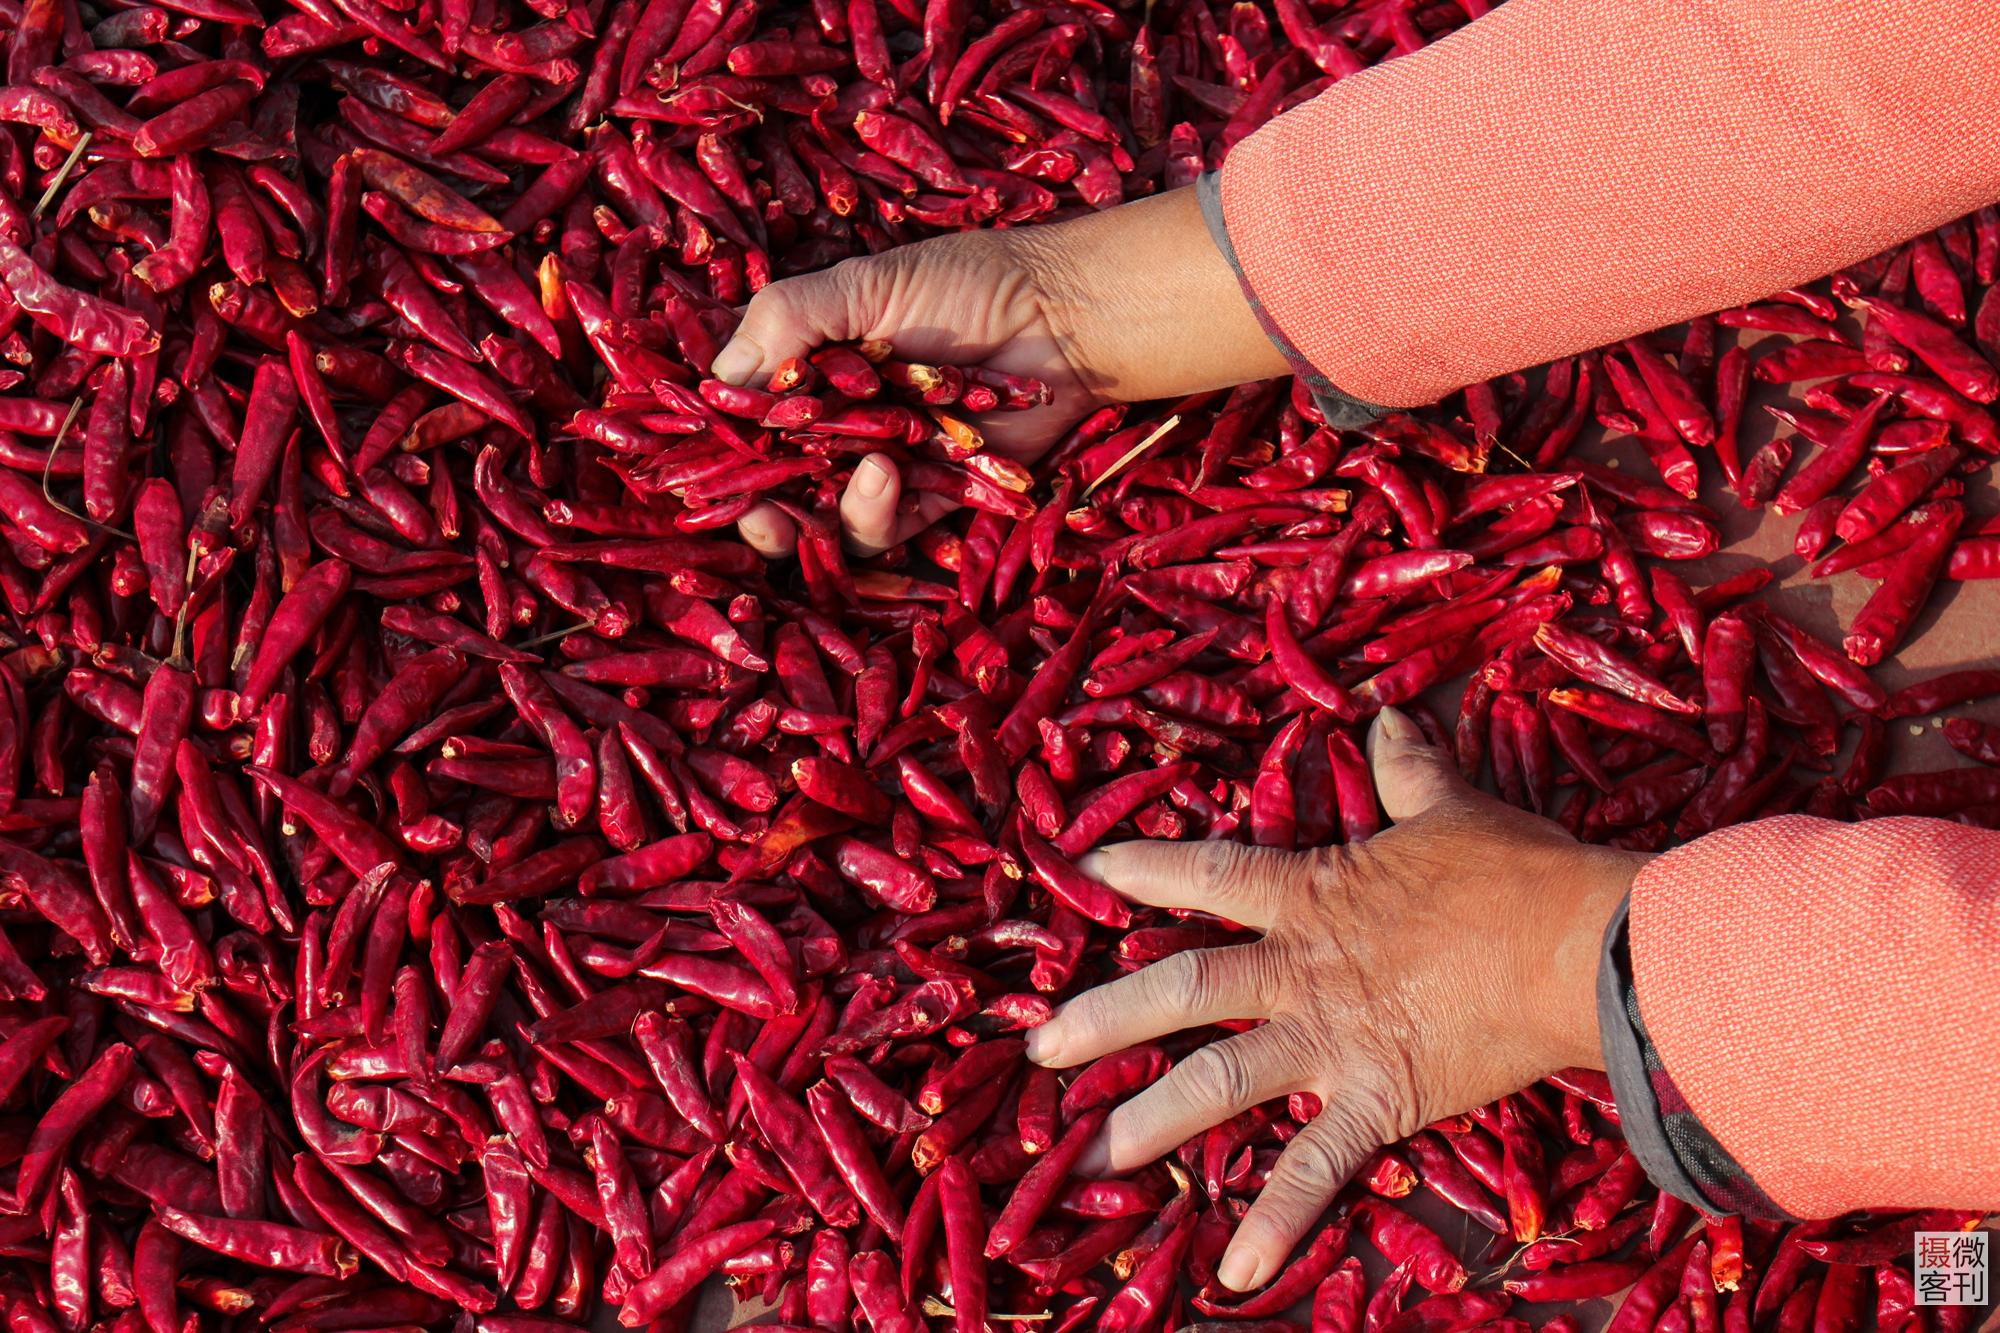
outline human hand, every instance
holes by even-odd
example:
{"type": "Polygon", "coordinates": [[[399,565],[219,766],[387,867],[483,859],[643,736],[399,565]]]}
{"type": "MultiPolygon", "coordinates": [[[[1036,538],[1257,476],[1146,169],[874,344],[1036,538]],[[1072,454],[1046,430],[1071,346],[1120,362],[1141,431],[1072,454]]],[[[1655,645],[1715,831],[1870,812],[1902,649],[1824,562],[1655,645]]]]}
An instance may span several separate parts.
{"type": "MultiPolygon", "coordinates": [[[[787,358],[804,355],[824,343],[872,339],[890,341],[898,356],[919,362],[987,365],[997,370],[1037,378],[1050,387],[1052,402],[1022,411],[990,414],[976,421],[990,448],[1017,461],[1031,462],[1047,451],[1070,423],[1104,400],[1076,358],[1076,343],[1043,293],[1037,246],[1023,243],[1024,231],[998,231],[939,237],[772,284],[754,296],[733,339],[714,359],[714,375],[735,383],[760,383],[787,358]]],[[[849,543],[868,555],[894,545],[937,520],[954,505],[941,495],[918,495],[911,510],[901,510],[898,469],[886,454],[873,454],[859,464],[840,505],[849,543]]],[[[796,539],[790,519],[768,504],[749,513],[739,525],[746,541],[768,556],[788,553],[796,539]]]]}
{"type": "MultiPolygon", "coordinates": [[[[737,331],[713,362],[715,377],[739,384],[761,384],[781,362],[832,341],[883,340],[902,358],[933,363],[976,364],[1040,379],[1053,391],[1048,406],[981,417],[976,423],[992,449],[1024,463],[1040,458],[1071,423],[1102,403],[1186,394],[1284,373],[1287,366],[1258,326],[1229,267],[1207,234],[1192,188],[1058,224],[939,237],[772,284],[753,296],[737,331]]],[[[907,539],[954,507],[943,497],[923,494],[904,506],[895,463],[879,453],[858,466],[840,505],[849,545],[868,555],[907,539]]],[[[768,504],[750,512],[739,525],[746,541],[769,557],[789,553],[797,537],[790,519],[768,504]]]]}
{"type": "Polygon", "coordinates": [[[1219,1265],[1218,1279],[1231,1289],[1252,1290],[1270,1280],[1350,1175],[1374,1149],[1570,1066],[1601,1066],[1594,987],[1603,930],[1647,856],[1580,844],[1552,821],[1526,814],[1472,789],[1404,714],[1385,709],[1368,737],[1377,790],[1394,826],[1364,843],[1295,853],[1224,843],[1127,842],[1098,851],[1080,866],[1135,902],[1206,911],[1263,933],[1254,943],[1180,953],[1074,998],[1028,1037],[1028,1056],[1044,1065],[1067,1068],[1172,1032],[1230,1019],[1267,1020],[1251,1031],[1200,1048],[1152,1086],[1116,1109],[1079,1169],[1122,1172],[1155,1160],[1202,1131],[1265,1101],[1297,1091],[1314,1092],[1325,1108],[1287,1146],[1219,1265]]]}

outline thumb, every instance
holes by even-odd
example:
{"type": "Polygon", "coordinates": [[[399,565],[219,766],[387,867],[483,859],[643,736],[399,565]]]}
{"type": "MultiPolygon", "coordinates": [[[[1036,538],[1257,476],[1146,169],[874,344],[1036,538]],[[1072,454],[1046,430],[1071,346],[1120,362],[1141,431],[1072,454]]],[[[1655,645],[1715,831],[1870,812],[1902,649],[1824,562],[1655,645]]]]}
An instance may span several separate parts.
{"type": "Polygon", "coordinates": [[[1448,754],[1428,743],[1420,728],[1408,715],[1393,707],[1381,709],[1370,728],[1366,744],[1378,796],[1389,819],[1399,822],[1412,818],[1446,799],[1466,795],[1471,791],[1448,754]]]}
{"type": "Polygon", "coordinates": [[[855,335],[857,322],[850,297],[852,285],[842,275],[843,264],[834,268],[773,283],[759,290],[751,299],[734,334],[715,357],[710,371],[715,378],[739,385],[764,381],[788,358],[803,356],[826,342],[847,340],[855,335]]]}
{"type": "Polygon", "coordinates": [[[869,454],[856,468],[839,504],[840,515],[850,543],[864,555],[877,554],[895,544],[898,538],[898,503],[901,492],[900,474],[893,459],[884,454],[869,454]]]}

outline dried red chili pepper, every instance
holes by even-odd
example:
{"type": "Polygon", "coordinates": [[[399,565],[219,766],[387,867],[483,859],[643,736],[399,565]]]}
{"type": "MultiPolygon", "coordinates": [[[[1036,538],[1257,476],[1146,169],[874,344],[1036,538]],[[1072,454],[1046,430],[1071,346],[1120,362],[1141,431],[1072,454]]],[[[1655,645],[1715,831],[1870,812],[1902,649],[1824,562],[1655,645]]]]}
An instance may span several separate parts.
{"type": "Polygon", "coordinates": [[[1949,558],[1951,542],[1961,520],[1961,512],[1955,504],[1945,504],[1933,521],[1925,525],[1905,551],[1897,555],[1880,585],[1860,611],[1843,643],[1847,656],[1863,666],[1873,665],[1902,641],[1916,619],[1949,558]]]}
{"type": "Polygon", "coordinates": [[[1428,1290],[1439,1293],[1454,1292],[1463,1287],[1469,1279],[1469,1274],[1432,1230],[1391,1205],[1377,1200],[1363,1199],[1354,1206],[1352,1215],[1378,1251],[1395,1264],[1410,1264],[1413,1278],[1428,1290]]]}
{"type": "MultiPolygon", "coordinates": [[[[2000,301],[1966,305],[1960,272],[1989,283],[2000,230],[1982,215],[1820,286],[1465,391],[1452,404],[1337,433],[1298,387],[1187,400],[1179,430],[1122,407],[1092,414],[1036,472],[985,446],[985,415],[1046,404],[1044,388],[989,368],[919,364],[881,344],[819,348],[754,390],[702,382],[743,301],[768,279],[958,226],[1016,222],[1186,182],[1268,113],[1388,54],[1417,49],[1486,5],[1338,17],[1189,8],[1154,26],[1106,12],[815,4],[819,44],[750,5],[623,2],[597,14],[447,1],[436,14],[341,0],[212,49],[193,25],[259,22],[233,0],[93,16],[88,34],[40,0],[16,24],[6,105],[53,206],[12,226],[0,267],[13,315],[0,445],[18,540],[0,570],[14,647],[0,681],[0,840],[18,900],[64,935],[46,961],[0,950],[0,984],[30,1004],[72,989],[147,1027],[144,1068],[43,1186],[54,1317],[82,1323],[76,1256],[139,1216],[98,1201],[99,1166],[141,1209],[332,1229],[403,1286],[341,1295],[356,1326],[422,1325],[508,1297],[533,1314],[474,1317],[522,1333],[628,1294],[653,1256],[760,1215],[782,1225],[710,1264],[802,1323],[905,1318],[942,1263],[961,1319],[979,1323],[984,1217],[1076,1121],[1159,1075],[1163,1051],[1098,1063],[1064,1091],[995,1034],[1042,1017],[1057,991],[1228,934],[1133,914],[1083,881],[1071,862],[1129,823],[1141,836],[1365,839],[1383,823],[1352,723],[1472,665],[1458,757],[1591,836],[1645,844],[1693,828],[1783,802],[1791,757],[1839,738],[1826,693],[1909,717],[1988,691],[1968,678],[1890,698],[1795,626],[1724,611],[1769,571],[1693,591],[1657,565],[1715,542],[1711,517],[1673,489],[1565,457],[1588,413],[1628,421],[1680,485],[1704,436],[1747,503],[1777,492],[1791,443],[1737,457],[1750,351],[1713,352],[1716,322],[1815,342],[1755,360],[1765,382],[1836,371],[1779,419],[1810,443],[1837,547],[1817,569],[1894,573],[1999,437],[1981,405],[2000,301]],[[804,1138],[858,1114],[887,1183],[857,1189],[885,1217],[910,1194],[901,1156],[953,1178],[956,1223],[940,1257],[919,1190],[896,1285],[869,1234],[821,1228],[803,1262],[822,1279],[802,1309],[789,1233],[807,1216],[782,1143],[759,1142],[735,1051],[788,1099],[771,1113],[804,1138]],[[844,555],[833,500],[866,449],[896,455],[907,486],[978,507],[883,556],[844,555]],[[797,583],[717,532],[764,496],[802,530],[797,583]],[[288,1098],[266,1108],[253,1091],[273,1040],[297,1042],[288,1098]],[[1844,345],[1833,290],[1868,307],[1861,349],[1844,345]],[[1752,620],[1765,639],[1772,717],[1748,680],[1752,620]],[[519,1024],[545,1047],[520,1070],[492,1024],[519,1024]],[[1611,798],[1565,802],[1555,758],[1611,798]],[[1707,740],[1678,724],[1699,666],[1707,740]],[[313,1155],[270,1172],[289,1121],[313,1155]],[[1536,636],[1608,693],[1572,690],[1536,636]]],[[[1120,1324],[1169,1315],[1171,1279],[1213,1274],[1235,1199],[1169,1246],[1190,1204],[1153,1229],[1113,1215],[1162,1193],[1151,1179],[1063,1187],[1006,1256],[1047,1300],[993,1270],[988,1305],[1120,1324]],[[1164,1258],[1121,1294],[1089,1271],[1118,1252],[1164,1258]]],[[[1618,1140],[1573,1091],[1559,1112],[1530,1095],[1408,1145],[1427,1185],[1489,1226],[1596,1214],[1618,1140]],[[1548,1164],[1545,1209],[1519,1170],[1542,1132],[1580,1143],[1548,1164]]],[[[1864,718],[1854,758],[1809,807],[1954,811],[1983,794],[1976,779],[1881,782],[1886,729],[1864,718]]],[[[12,1094],[42,1109],[108,1042],[79,1009],[75,1036],[0,1043],[12,1094]]],[[[1295,1121],[1247,1116],[1191,1150],[1217,1190],[1256,1189],[1295,1121]]],[[[179,1333],[176,1240],[149,1221],[133,1246],[138,1320],[179,1333]]],[[[1501,1314],[1480,1296],[1402,1306],[1395,1280],[1366,1322],[1428,1328],[1501,1314]]],[[[200,1309],[244,1298],[236,1259],[214,1255],[179,1290],[200,1309]]],[[[1524,1252],[1598,1262],[1645,1210],[1524,1252]]],[[[1356,1327],[1366,1292],[1336,1269],[1314,1322],[1356,1327]]],[[[1888,642],[1923,600],[1912,576],[1858,630],[1888,642]]],[[[1944,557],[1953,578],[2000,568],[1983,530],[1944,557]]],[[[280,1323],[334,1289],[309,1275],[259,1316],[280,1323]]],[[[1707,1333],[1716,1313],[1690,1290],[1665,1322],[1707,1333]]],[[[1391,1196],[1413,1183],[1384,1153],[1363,1183],[1391,1196]]]]}
{"type": "Polygon", "coordinates": [[[1774,507],[1781,513],[1797,512],[1823,499],[1851,473],[1865,454],[1873,431],[1888,400],[1886,395],[1878,395],[1845,422],[1839,431],[1813,459],[1787,482],[1774,501],[1774,507]]]}
{"type": "Polygon", "coordinates": [[[727,1259],[746,1250],[771,1235],[778,1225],[776,1219],[760,1219],[725,1225],[687,1241],[648,1276],[629,1290],[619,1312],[619,1321],[629,1327],[639,1327],[680,1302],[727,1259]]]}

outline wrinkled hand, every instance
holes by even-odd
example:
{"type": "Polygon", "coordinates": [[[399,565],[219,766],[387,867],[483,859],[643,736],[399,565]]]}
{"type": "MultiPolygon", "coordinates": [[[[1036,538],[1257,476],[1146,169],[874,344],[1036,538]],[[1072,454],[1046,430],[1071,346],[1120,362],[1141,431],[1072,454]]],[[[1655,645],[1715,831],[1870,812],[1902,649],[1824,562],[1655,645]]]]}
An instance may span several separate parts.
{"type": "MultiPolygon", "coordinates": [[[[936,238],[773,284],[755,294],[732,341],[716,356],[714,374],[735,383],[762,383],[781,362],[829,342],[874,339],[890,341],[899,357],[929,363],[984,364],[997,370],[1038,378],[1049,385],[1054,400],[1046,406],[979,417],[976,423],[993,450],[1027,463],[1046,452],[1066,427],[1102,401],[1072,357],[1077,344],[1043,296],[1041,274],[1019,232],[983,232],[936,238]]],[[[942,496],[924,495],[909,512],[899,512],[900,481],[893,461],[877,453],[859,465],[840,506],[850,545],[869,555],[906,539],[953,507],[942,496]]],[[[762,506],[741,520],[744,539],[767,556],[785,554],[796,540],[791,521],[771,506],[762,506]]]]}
{"type": "MultiPolygon", "coordinates": [[[[1068,426],[1100,404],[1179,396],[1285,374],[1289,366],[1262,330],[1226,260],[1211,239],[1192,188],[1186,188],[1050,225],[940,237],[772,284],[754,296],[734,337],[717,355],[712,373],[735,384],[761,384],[782,361],[831,341],[883,340],[908,360],[985,366],[1045,381],[1054,397],[1047,407],[980,417],[976,423],[993,449],[1024,463],[1040,458],[1068,426]]],[[[867,555],[899,543],[943,516],[952,502],[926,494],[903,506],[895,464],[879,453],[859,465],[840,504],[848,544],[867,555]]],[[[767,556],[786,555],[796,542],[792,522],[772,506],[763,506],[743,518],[744,539],[767,556]]]]}
{"type": "Polygon", "coordinates": [[[1096,852],[1082,867],[1127,897],[1155,906],[1204,910],[1263,933],[1253,943],[1181,953],[1076,997],[1029,1037],[1029,1055],[1040,1063],[1065,1068],[1176,1031],[1230,1019],[1268,1020],[1248,1032],[1205,1046],[1114,1112],[1083,1166],[1120,1173],[1161,1157],[1198,1133],[1262,1102],[1300,1090],[1317,1094],[1325,1109],[1290,1142],[1222,1260],[1217,1277],[1231,1289],[1252,1290],[1270,1279],[1345,1181],[1374,1149],[1571,1065],[1600,1066],[1594,990],[1601,933],[1646,856],[1579,844],[1552,821],[1526,814],[1472,789],[1406,716],[1384,711],[1368,739],[1378,793],[1395,826],[1364,843],[1295,854],[1228,843],[1129,842],[1096,852]]]}

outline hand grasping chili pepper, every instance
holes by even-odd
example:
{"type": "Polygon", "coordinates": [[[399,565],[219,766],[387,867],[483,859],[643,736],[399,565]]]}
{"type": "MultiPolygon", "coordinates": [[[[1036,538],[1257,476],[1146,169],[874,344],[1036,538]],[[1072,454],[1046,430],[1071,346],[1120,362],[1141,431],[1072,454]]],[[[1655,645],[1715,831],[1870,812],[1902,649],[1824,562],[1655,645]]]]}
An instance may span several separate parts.
{"type": "MultiPolygon", "coordinates": [[[[1027,462],[1043,456],[1070,425],[1099,404],[1174,397],[1282,374],[1286,365],[1256,322],[1228,265],[1209,238],[1192,190],[1182,189],[1117,210],[1052,226],[939,237],[773,284],[755,294],[735,335],[715,356],[713,374],[734,384],[762,386],[786,361],[832,341],[887,340],[899,357],[954,365],[972,363],[1041,380],[1053,391],[1048,406],[980,418],[979,427],[999,453],[1027,462]],[[1201,337],[1187,337],[1187,311],[1204,311],[1201,337]]],[[[840,506],[850,544],[872,555],[929,526],[954,506],[929,493],[905,507],[895,464],[880,456],[859,469],[840,506]]],[[[791,519],[765,504],[740,521],[744,538],[768,556],[788,554],[797,539],[791,519]]]]}

